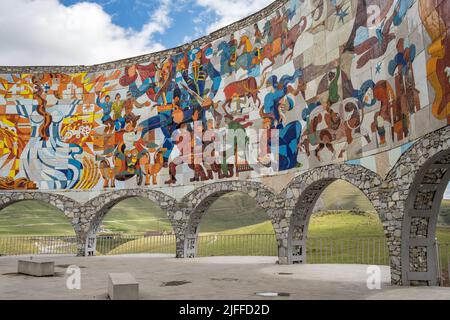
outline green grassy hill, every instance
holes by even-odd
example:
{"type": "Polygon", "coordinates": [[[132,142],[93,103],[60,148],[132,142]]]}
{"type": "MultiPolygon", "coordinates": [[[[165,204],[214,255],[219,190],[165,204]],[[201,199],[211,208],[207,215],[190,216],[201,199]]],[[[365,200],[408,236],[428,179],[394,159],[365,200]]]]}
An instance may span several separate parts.
{"type": "Polygon", "coordinates": [[[0,211],[0,235],[70,235],[74,233],[69,221],[62,212],[56,209],[52,206],[45,203],[33,201],[25,201],[11,205],[0,211]]]}
{"type": "MultiPolygon", "coordinates": [[[[386,264],[388,260],[386,248],[378,248],[383,242],[372,241],[370,248],[363,247],[370,239],[383,239],[383,228],[375,212],[361,215],[356,215],[345,212],[336,212],[334,213],[320,213],[312,215],[308,236],[308,247],[319,243],[313,239],[321,239],[320,243],[324,240],[323,246],[333,244],[333,249],[328,248],[323,250],[342,250],[341,244],[345,244],[347,251],[346,255],[349,262],[356,262],[357,252],[366,254],[368,249],[378,252],[383,249],[386,264]],[[349,239],[354,239],[350,244],[349,239]],[[332,241],[324,239],[334,239],[332,241]],[[378,246],[373,249],[373,245],[378,246]],[[363,246],[358,249],[359,245],[363,246]]],[[[215,233],[200,233],[198,252],[199,256],[222,255],[276,255],[277,250],[275,236],[270,222],[266,221],[258,224],[215,233]],[[251,237],[239,237],[239,235],[250,235],[255,235],[251,237]],[[261,236],[256,235],[274,235],[273,237],[261,236]]],[[[134,240],[112,246],[103,253],[111,255],[133,253],[175,253],[175,238],[166,236],[147,238],[139,237],[134,240]]],[[[438,237],[441,243],[450,243],[450,230],[446,228],[438,228],[438,237]]],[[[331,259],[329,263],[341,262],[331,259]]],[[[309,250],[314,250],[311,246],[309,250]]]]}
{"type": "MultiPolygon", "coordinates": [[[[26,201],[9,206],[0,212],[0,235],[67,235],[74,234],[68,221],[61,212],[44,203],[32,201],[26,201]]],[[[211,207],[202,221],[201,232],[220,232],[247,227],[246,232],[256,232],[259,224],[266,225],[267,217],[266,213],[257,207],[255,201],[247,196],[237,193],[230,193],[218,199],[211,207]]],[[[104,221],[104,231],[128,233],[134,233],[150,231],[168,231],[172,229],[165,213],[159,207],[148,200],[139,198],[132,198],[121,202],[108,213],[104,221]]],[[[370,203],[362,193],[348,183],[337,181],[325,190],[318,204],[317,208],[324,211],[329,210],[350,210],[354,208],[358,208],[363,211],[374,210],[370,203]]],[[[439,221],[441,225],[446,224],[450,225],[450,200],[444,200],[439,221]]],[[[269,232],[271,228],[266,228],[264,233],[269,232]]]]}
{"type": "Polygon", "coordinates": [[[356,208],[362,211],[373,211],[374,209],[370,202],[363,193],[356,188],[352,185],[344,181],[337,181],[333,183],[324,191],[319,200],[316,208],[323,210],[350,210],[356,208]]]}

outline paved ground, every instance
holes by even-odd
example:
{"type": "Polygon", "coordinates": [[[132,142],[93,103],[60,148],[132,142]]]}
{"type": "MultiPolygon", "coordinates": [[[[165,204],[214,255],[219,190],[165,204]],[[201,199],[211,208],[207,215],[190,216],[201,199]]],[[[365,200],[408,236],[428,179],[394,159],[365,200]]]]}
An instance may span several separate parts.
{"type": "Polygon", "coordinates": [[[178,260],[166,255],[129,255],[125,256],[79,258],[67,256],[55,256],[45,258],[55,261],[57,276],[47,278],[35,278],[17,274],[17,257],[0,257],[0,299],[106,299],[108,272],[131,272],[140,284],[141,299],[218,299],[222,300],[233,299],[237,300],[248,299],[433,299],[450,299],[450,288],[408,288],[390,287],[389,282],[389,268],[382,266],[382,290],[367,290],[366,279],[367,266],[357,265],[297,265],[281,266],[275,264],[276,258],[270,257],[218,257],[187,260],[178,260]],[[66,286],[67,276],[65,272],[68,265],[77,265],[81,268],[82,278],[82,290],[68,290],[66,286]],[[289,297],[266,298],[254,294],[258,292],[277,292],[290,293],[289,297]]]}

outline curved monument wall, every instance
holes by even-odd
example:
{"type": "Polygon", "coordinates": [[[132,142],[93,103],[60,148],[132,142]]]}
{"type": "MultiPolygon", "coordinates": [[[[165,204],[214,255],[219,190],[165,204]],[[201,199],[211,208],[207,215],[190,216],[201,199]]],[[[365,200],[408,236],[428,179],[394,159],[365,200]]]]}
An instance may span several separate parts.
{"type": "Polygon", "coordinates": [[[138,186],[173,186],[230,179],[255,180],[284,171],[303,171],[332,164],[359,163],[384,176],[406,149],[417,139],[448,125],[450,110],[450,2],[421,0],[290,0],[277,2],[255,15],[190,44],[163,52],[95,66],[57,67],[0,67],[0,190],[75,190],[132,189],[138,186]],[[272,139],[261,139],[258,147],[267,151],[265,155],[250,159],[248,153],[234,150],[236,146],[225,143],[215,149],[216,162],[180,164],[175,161],[186,151],[179,147],[187,133],[197,144],[194,154],[203,153],[217,145],[203,135],[195,135],[196,128],[218,132],[228,129],[245,131],[244,144],[251,144],[255,134],[271,133],[272,139]],[[240,158],[223,163],[227,149],[240,158]]]}

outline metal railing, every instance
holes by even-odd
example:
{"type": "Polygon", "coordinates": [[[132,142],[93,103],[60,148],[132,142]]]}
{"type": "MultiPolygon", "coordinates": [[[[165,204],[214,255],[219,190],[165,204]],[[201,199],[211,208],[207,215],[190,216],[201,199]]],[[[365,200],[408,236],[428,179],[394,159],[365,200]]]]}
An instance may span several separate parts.
{"type": "Polygon", "coordinates": [[[0,237],[0,256],[31,255],[58,254],[76,254],[77,250],[76,243],[76,236],[12,236],[10,237],[0,237]]]}
{"type": "Polygon", "coordinates": [[[441,287],[442,286],[450,287],[450,244],[448,243],[438,243],[438,241],[436,247],[437,251],[437,255],[439,258],[437,262],[438,272],[438,281],[441,287]]]}
{"type": "Polygon", "coordinates": [[[359,264],[382,265],[389,265],[389,254],[387,244],[385,238],[357,238],[341,239],[319,238],[312,238],[307,240],[307,262],[313,264],[359,264]]]}
{"type": "MultiPolygon", "coordinates": [[[[379,237],[377,238],[354,238],[342,239],[320,238],[311,238],[307,240],[307,263],[316,264],[356,264],[389,265],[389,254],[385,238],[379,237]]],[[[214,256],[278,256],[278,249],[275,234],[221,235],[212,234],[210,235],[200,235],[197,244],[197,256],[201,257],[214,256]]],[[[145,235],[139,234],[117,234],[99,235],[97,238],[96,255],[110,255],[148,253],[175,254],[176,243],[175,234],[159,233],[149,233],[145,235]]],[[[12,236],[8,237],[0,237],[0,256],[31,255],[60,254],[76,254],[77,250],[75,236],[12,236]]],[[[438,273],[440,285],[450,286],[450,243],[437,243],[436,248],[439,259],[438,263],[439,269],[438,273]]]]}
{"type": "Polygon", "coordinates": [[[278,249],[275,235],[271,234],[249,234],[247,235],[199,235],[197,242],[197,256],[201,257],[214,256],[278,256],[278,249]]]}
{"type": "Polygon", "coordinates": [[[134,235],[128,235],[118,234],[116,235],[105,235],[97,236],[97,242],[96,246],[97,254],[102,255],[136,254],[143,253],[156,254],[154,253],[167,254],[175,254],[176,248],[176,239],[174,234],[158,234],[144,235],[140,234],[134,235]]]}

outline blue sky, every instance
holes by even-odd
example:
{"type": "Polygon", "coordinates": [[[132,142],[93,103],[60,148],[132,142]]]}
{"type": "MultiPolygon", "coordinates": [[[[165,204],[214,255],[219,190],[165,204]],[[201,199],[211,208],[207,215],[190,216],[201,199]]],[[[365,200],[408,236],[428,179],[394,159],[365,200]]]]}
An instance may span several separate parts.
{"type": "MultiPolygon", "coordinates": [[[[220,16],[213,10],[206,8],[207,14],[205,14],[205,6],[201,6],[195,1],[186,0],[175,2],[170,12],[170,17],[172,21],[171,25],[167,27],[164,33],[155,35],[154,39],[168,48],[177,46],[185,42],[185,40],[192,40],[205,34],[207,27],[220,19],[220,16]],[[200,23],[195,19],[202,18],[200,23]]],[[[99,4],[112,18],[113,23],[125,28],[130,28],[137,32],[149,21],[154,13],[159,9],[160,1],[130,0],[89,0],[88,2],[99,4]]],[[[67,6],[82,2],[78,0],[62,0],[61,3],[67,6]]]]}
{"type": "Polygon", "coordinates": [[[103,0],[0,0],[0,11],[9,13],[0,17],[0,43],[9,50],[0,50],[0,65],[56,65],[93,64],[135,56],[177,46],[205,35],[254,13],[270,4],[273,0],[103,0]]]}

